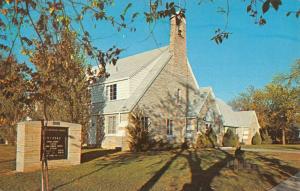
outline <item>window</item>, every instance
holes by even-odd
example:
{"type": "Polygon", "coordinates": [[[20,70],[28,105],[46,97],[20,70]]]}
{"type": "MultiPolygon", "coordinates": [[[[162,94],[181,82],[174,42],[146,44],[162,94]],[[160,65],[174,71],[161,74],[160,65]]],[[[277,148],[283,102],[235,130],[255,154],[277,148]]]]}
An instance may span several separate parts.
{"type": "Polygon", "coordinates": [[[176,98],[176,102],[179,106],[181,99],[181,90],[179,89],[177,89],[176,98]]]}
{"type": "Polygon", "coordinates": [[[117,98],[117,84],[114,84],[106,86],[106,97],[110,100],[116,100],[117,98]]]}
{"type": "Polygon", "coordinates": [[[212,124],[208,123],[204,124],[206,125],[206,131],[210,131],[212,128],[212,124]]]}
{"type": "Polygon", "coordinates": [[[186,119],[186,133],[192,133],[193,126],[192,121],[191,119],[186,119]]]}
{"type": "Polygon", "coordinates": [[[200,130],[201,125],[201,121],[197,118],[197,124],[196,129],[197,127],[197,132],[201,131],[200,130]]]}
{"type": "Polygon", "coordinates": [[[173,120],[167,119],[167,135],[173,135],[173,120]]]}
{"type": "Polygon", "coordinates": [[[143,127],[148,130],[149,124],[149,117],[142,117],[141,119],[141,123],[142,127],[143,127]]]}
{"type": "Polygon", "coordinates": [[[111,116],[109,117],[108,118],[108,129],[107,133],[110,134],[116,134],[116,116],[111,116]]]}

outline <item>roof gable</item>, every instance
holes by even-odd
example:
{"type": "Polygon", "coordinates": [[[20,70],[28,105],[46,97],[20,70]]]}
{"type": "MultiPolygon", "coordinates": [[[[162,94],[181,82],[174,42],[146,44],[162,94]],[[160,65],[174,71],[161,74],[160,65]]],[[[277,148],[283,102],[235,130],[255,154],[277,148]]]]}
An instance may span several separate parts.
{"type": "Polygon", "coordinates": [[[258,124],[258,123],[255,111],[233,111],[232,107],[227,104],[222,100],[218,98],[216,98],[217,106],[218,104],[221,113],[223,117],[224,125],[224,126],[235,127],[250,127],[254,122],[258,124]]]}
{"type": "Polygon", "coordinates": [[[109,83],[110,82],[124,79],[128,79],[132,77],[142,70],[147,66],[152,63],[160,56],[166,51],[167,51],[169,47],[165,46],[166,47],[163,47],[144,52],[127,57],[118,60],[116,64],[116,65],[111,64],[107,65],[106,70],[109,74],[109,77],[105,79],[105,83],[109,83]]]}

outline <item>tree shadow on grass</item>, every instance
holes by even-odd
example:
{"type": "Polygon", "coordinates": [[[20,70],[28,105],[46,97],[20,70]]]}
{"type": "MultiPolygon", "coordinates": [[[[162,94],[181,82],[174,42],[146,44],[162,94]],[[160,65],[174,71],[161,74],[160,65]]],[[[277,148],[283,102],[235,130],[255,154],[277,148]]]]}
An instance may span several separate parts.
{"type": "Polygon", "coordinates": [[[73,179],[70,181],[59,185],[52,188],[51,190],[53,191],[58,189],[67,185],[69,185],[75,182],[91,175],[98,172],[99,171],[107,167],[109,165],[104,165],[106,166],[103,166],[88,173],[73,179]]]}
{"type": "MultiPolygon", "coordinates": [[[[289,177],[295,174],[299,171],[299,169],[288,165],[283,162],[283,161],[276,158],[271,157],[271,158],[258,154],[256,154],[257,157],[255,158],[261,161],[266,165],[276,171],[280,174],[285,177],[289,177]]],[[[275,186],[279,184],[281,182],[276,181],[273,174],[269,173],[260,173],[261,177],[265,179],[273,186],[275,186]]]]}
{"type": "Polygon", "coordinates": [[[167,161],[163,167],[158,171],[156,172],[154,176],[152,176],[152,178],[147,181],[139,190],[142,191],[146,191],[150,190],[161,177],[167,170],[173,162],[174,161],[175,161],[178,156],[184,151],[182,150],[181,150],[175,154],[171,159],[167,161]]]}
{"type": "Polygon", "coordinates": [[[225,159],[221,159],[221,161],[216,163],[207,169],[203,170],[200,165],[201,165],[201,160],[197,154],[197,151],[186,150],[187,154],[183,153],[184,151],[185,150],[180,150],[182,151],[176,153],[170,160],[168,160],[162,168],[154,174],[154,176],[145,183],[139,190],[142,191],[147,191],[151,189],[159,180],[168,169],[175,160],[180,156],[184,157],[187,159],[189,166],[191,170],[192,178],[191,183],[187,184],[184,185],[183,190],[212,190],[210,187],[210,183],[211,183],[214,177],[218,175],[220,170],[226,166],[228,162],[229,161],[233,159],[233,156],[224,151],[220,151],[224,153],[225,153],[225,159]]]}
{"type": "Polygon", "coordinates": [[[82,153],[81,158],[81,163],[83,163],[88,162],[97,158],[109,155],[114,153],[119,152],[119,150],[115,150],[115,149],[113,150],[98,150],[88,151],[84,153],[82,153]]]}
{"type": "Polygon", "coordinates": [[[65,186],[69,185],[84,178],[96,173],[104,169],[105,168],[111,167],[111,168],[122,165],[123,164],[127,161],[129,161],[134,159],[138,156],[133,155],[129,153],[123,153],[119,155],[115,156],[110,156],[109,155],[120,151],[118,150],[96,150],[88,152],[82,154],[82,163],[90,161],[95,159],[101,157],[109,156],[108,158],[104,158],[101,161],[97,162],[96,166],[100,166],[100,167],[85,174],[72,179],[72,180],[56,186],[51,189],[53,191],[65,186]]]}
{"type": "Polygon", "coordinates": [[[219,150],[225,154],[225,158],[214,164],[207,169],[203,170],[200,165],[201,165],[201,160],[197,154],[197,151],[188,151],[190,155],[186,156],[185,156],[189,164],[192,176],[192,178],[191,183],[183,185],[183,190],[195,190],[200,191],[204,190],[206,191],[213,190],[210,186],[211,183],[214,177],[218,176],[222,168],[223,169],[227,165],[229,161],[233,159],[232,155],[224,151],[219,150]]]}
{"type": "Polygon", "coordinates": [[[288,165],[286,164],[284,164],[284,162],[278,159],[273,157],[271,158],[269,158],[265,156],[258,154],[257,155],[258,157],[257,158],[261,160],[265,163],[282,171],[283,172],[290,174],[290,175],[293,174],[297,173],[299,169],[296,168],[288,165]]]}

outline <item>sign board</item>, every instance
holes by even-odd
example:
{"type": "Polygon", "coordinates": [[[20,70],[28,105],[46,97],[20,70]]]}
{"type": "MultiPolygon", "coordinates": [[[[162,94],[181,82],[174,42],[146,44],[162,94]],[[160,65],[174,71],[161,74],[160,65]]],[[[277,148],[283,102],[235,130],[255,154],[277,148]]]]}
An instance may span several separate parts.
{"type": "MultiPolygon", "coordinates": [[[[49,127],[45,128],[45,149],[46,155],[48,160],[54,160],[67,159],[68,157],[68,128],[64,127],[49,127]]],[[[42,138],[41,151],[41,157],[42,159],[42,154],[43,144],[44,142],[42,138]]]]}

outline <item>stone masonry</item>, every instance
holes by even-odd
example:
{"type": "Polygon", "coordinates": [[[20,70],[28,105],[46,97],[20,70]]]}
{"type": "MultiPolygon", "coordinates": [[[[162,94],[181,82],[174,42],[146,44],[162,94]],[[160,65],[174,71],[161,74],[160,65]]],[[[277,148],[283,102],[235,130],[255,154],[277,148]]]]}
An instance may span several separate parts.
{"type": "MultiPolygon", "coordinates": [[[[41,121],[27,121],[18,123],[17,130],[17,144],[16,167],[16,172],[24,172],[37,170],[41,168],[41,121]]],[[[57,127],[63,127],[68,128],[68,150],[67,159],[53,160],[49,160],[48,163],[49,168],[51,168],[69,165],[75,165],[80,164],[81,156],[81,124],[76,124],[64,122],[60,122],[57,126],[58,122],[48,121],[48,126],[57,127]]]]}

